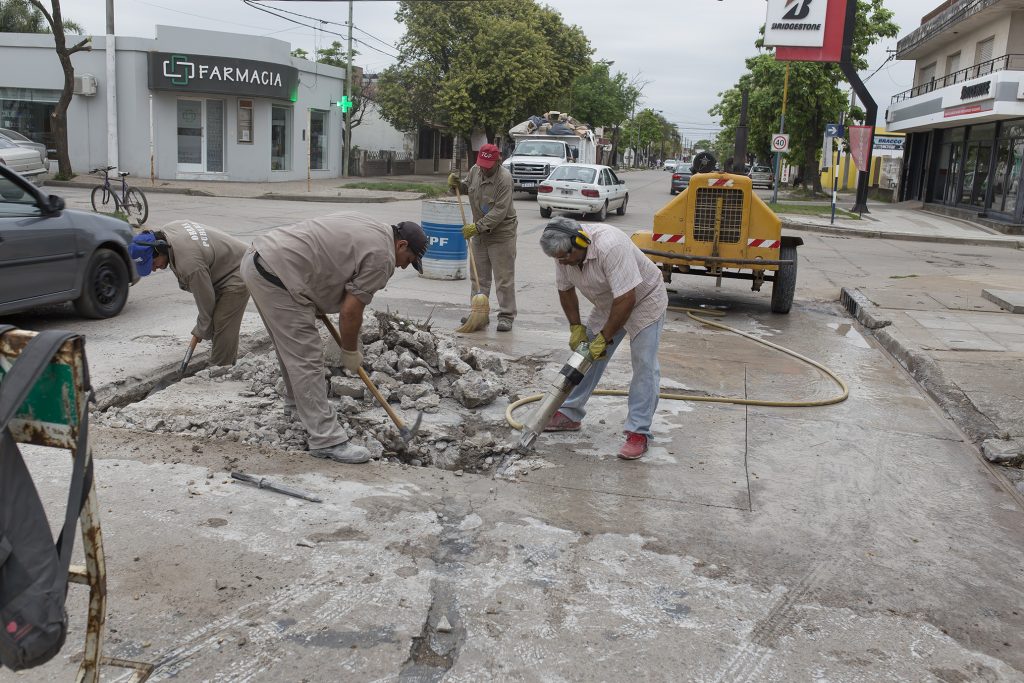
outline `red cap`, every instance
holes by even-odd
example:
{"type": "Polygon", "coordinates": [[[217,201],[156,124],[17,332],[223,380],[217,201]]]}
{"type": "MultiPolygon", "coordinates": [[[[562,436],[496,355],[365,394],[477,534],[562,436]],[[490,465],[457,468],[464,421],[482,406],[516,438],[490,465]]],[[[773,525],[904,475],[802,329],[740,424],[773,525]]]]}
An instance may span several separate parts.
{"type": "Polygon", "coordinates": [[[477,158],[476,165],[484,169],[491,169],[498,160],[500,152],[497,146],[492,144],[484,144],[479,150],[477,158]]]}

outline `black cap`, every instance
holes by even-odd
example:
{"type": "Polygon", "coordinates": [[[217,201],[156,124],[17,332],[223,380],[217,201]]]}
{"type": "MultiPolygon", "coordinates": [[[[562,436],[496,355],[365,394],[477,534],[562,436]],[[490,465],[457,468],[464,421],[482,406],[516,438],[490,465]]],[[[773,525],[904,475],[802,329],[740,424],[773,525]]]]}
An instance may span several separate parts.
{"type": "Polygon", "coordinates": [[[422,265],[421,260],[427,251],[428,239],[422,228],[418,223],[410,221],[404,221],[392,226],[395,234],[396,239],[406,240],[416,258],[412,265],[420,273],[422,273],[422,265]]]}

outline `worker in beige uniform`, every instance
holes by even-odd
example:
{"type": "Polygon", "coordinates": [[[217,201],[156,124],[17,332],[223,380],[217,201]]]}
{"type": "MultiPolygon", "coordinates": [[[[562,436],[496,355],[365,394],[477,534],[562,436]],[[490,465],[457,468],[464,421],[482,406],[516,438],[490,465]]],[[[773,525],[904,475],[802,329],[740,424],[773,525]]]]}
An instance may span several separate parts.
{"type": "Polygon", "coordinates": [[[249,292],[239,272],[239,266],[247,248],[245,243],[217,229],[187,220],[170,222],[155,232],[145,231],[133,239],[131,252],[140,276],[148,275],[151,271],[169,268],[174,274],[181,289],[192,294],[198,309],[197,322],[192,331],[193,342],[213,339],[210,360],[211,365],[233,365],[237,359],[240,326],[249,298],[249,292]]]}
{"type": "Polygon", "coordinates": [[[340,312],[343,366],[350,372],[357,373],[363,361],[359,343],[364,308],[387,283],[397,267],[413,265],[419,272],[428,241],[421,227],[412,221],[392,226],[360,213],[338,213],[277,228],[254,240],[253,246],[242,260],[241,272],[274,345],[286,389],[286,405],[291,405],[307,431],[310,455],[346,463],[365,463],[370,456],[368,449],[351,443],[328,398],[324,372],[324,354],[315,316],[340,312]]]}
{"type": "MultiPolygon", "coordinates": [[[[516,312],[515,285],[515,269],[517,226],[517,217],[513,204],[513,180],[510,172],[501,165],[499,149],[493,144],[484,144],[479,150],[476,163],[470,170],[464,183],[454,174],[449,174],[448,183],[453,190],[457,187],[468,196],[474,222],[463,226],[463,234],[467,240],[472,238],[472,248],[479,281],[480,293],[489,296],[493,279],[498,300],[497,331],[511,331],[516,312]]],[[[477,294],[475,282],[470,281],[471,296],[477,294]]]]}
{"type": "Polygon", "coordinates": [[[540,244],[545,254],[557,260],[556,281],[560,303],[570,325],[570,348],[574,349],[582,342],[589,341],[593,365],[550,420],[544,431],[579,431],[586,412],[585,405],[596,388],[613,354],[627,333],[630,338],[632,374],[628,395],[628,410],[624,431],[627,439],[617,454],[624,460],[637,460],[647,451],[653,417],[659,400],[660,386],[659,345],[667,309],[668,299],[661,273],[651,260],[618,228],[604,224],[581,225],[569,217],[559,217],[550,221],[541,233],[540,244]],[[581,321],[577,289],[594,305],[586,325],[581,321]]]}

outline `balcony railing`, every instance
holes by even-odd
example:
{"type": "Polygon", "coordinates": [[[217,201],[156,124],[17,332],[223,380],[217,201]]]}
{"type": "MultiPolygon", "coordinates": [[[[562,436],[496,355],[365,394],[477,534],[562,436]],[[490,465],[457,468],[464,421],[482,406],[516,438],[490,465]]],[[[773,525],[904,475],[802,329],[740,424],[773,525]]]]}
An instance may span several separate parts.
{"type": "Polygon", "coordinates": [[[1024,70],[1024,54],[1008,54],[966,68],[930,81],[893,96],[891,102],[893,104],[952,85],[1003,70],[1024,70]]]}

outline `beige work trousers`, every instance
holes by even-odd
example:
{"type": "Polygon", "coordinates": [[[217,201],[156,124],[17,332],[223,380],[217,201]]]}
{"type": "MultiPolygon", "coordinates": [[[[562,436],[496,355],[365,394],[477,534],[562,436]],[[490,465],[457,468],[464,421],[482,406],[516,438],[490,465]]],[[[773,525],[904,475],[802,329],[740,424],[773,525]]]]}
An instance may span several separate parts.
{"type": "Polygon", "coordinates": [[[249,292],[243,279],[238,275],[232,276],[227,284],[217,291],[215,305],[212,317],[213,325],[213,335],[210,365],[232,365],[237,361],[240,327],[249,298],[249,292]]]}
{"type": "Polygon", "coordinates": [[[494,236],[486,234],[480,234],[472,238],[472,248],[479,280],[479,290],[471,275],[470,280],[471,296],[481,292],[489,297],[493,280],[498,302],[498,318],[514,319],[517,312],[515,286],[516,232],[509,235],[494,236]]]}
{"type": "Polygon", "coordinates": [[[269,282],[257,271],[253,262],[254,251],[250,249],[242,259],[240,271],[270,336],[276,352],[285,386],[286,398],[294,401],[299,419],[308,432],[308,446],[310,450],[327,448],[346,442],[348,435],[338,420],[335,408],[328,399],[324,370],[324,353],[320,335],[315,325],[316,307],[311,303],[298,301],[286,290],[269,282]]]}

